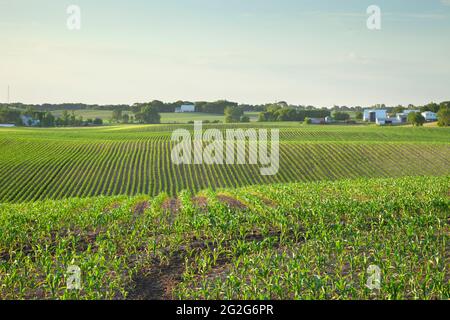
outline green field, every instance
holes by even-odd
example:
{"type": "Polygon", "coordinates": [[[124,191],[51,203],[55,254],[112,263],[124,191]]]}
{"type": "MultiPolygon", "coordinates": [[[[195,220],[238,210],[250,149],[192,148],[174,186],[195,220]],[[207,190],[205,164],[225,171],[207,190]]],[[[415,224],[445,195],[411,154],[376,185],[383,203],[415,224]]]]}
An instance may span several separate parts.
{"type": "Polygon", "coordinates": [[[406,178],[270,185],[215,191],[208,190],[195,195],[183,191],[176,199],[163,194],[156,197],[141,196],[133,197],[120,196],[0,205],[0,298],[5,299],[167,299],[171,298],[198,299],[449,299],[448,253],[449,177],[406,178]],[[67,290],[67,268],[74,265],[81,269],[81,290],[67,290]],[[367,271],[370,265],[379,266],[381,273],[380,289],[369,290],[366,286],[369,275],[367,271]]]}
{"type": "Polygon", "coordinates": [[[90,197],[99,195],[144,194],[155,196],[162,192],[173,195],[182,190],[198,191],[208,188],[224,188],[259,184],[325,180],[364,177],[392,177],[426,175],[450,175],[450,128],[384,128],[364,126],[349,127],[343,126],[304,126],[297,124],[251,124],[231,126],[223,125],[213,126],[222,129],[234,127],[278,127],[280,131],[280,170],[276,176],[261,176],[258,165],[172,165],[171,152],[174,144],[171,140],[171,134],[174,129],[182,127],[192,129],[191,125],[179,126],[172,125],[142,126],[135,125],[93,128],[59,128],[50,129],[22,128],[0,129],[0,202],[18,202],[71,197],[90,197]]]}
{"type": "Polygon", "coordinates": [[[90,128],[0,128],[0,299],[345,299],[449,299],[448,254],[450,203],[450,129],[433,127],[317,126],[294,123],[253,123],[232,125],[219,124],[204,125],[204,129],[268,128],[280,130],[280,170],[276,176],[261,176],[258,165],[175,165],[171,163],[172,131],[182,128],[192,131],[193,125],[183,124],[110,126],[90,128]],[[67,290],[68,266],[78,266],[82,273],[82,290],[67,290]],[[371,264],[381,269],[380,289],[367,289],[368,269],[371,264]]]}

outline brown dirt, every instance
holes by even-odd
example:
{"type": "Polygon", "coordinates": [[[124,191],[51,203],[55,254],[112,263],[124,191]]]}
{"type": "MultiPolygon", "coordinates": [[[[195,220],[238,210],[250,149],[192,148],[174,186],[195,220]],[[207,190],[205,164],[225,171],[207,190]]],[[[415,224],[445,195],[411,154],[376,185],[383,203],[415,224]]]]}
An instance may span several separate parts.
{"type": "MultiPolygon", "coordinates": [[[[199,253],[204,250],[213,251],[215,246],[213,242],[200,239],[192,239],[191,243],[186,246],[181,246],[178,251],[171,256],[168,265],[161,265],[159,261],[155,260],[150,270],[145,270],[139,273],[133,280],[134,286],[127,298],[134,300],[168,300],[173,299],[172,291],[182,280],[182,274],[185,268],[185,259],[187,248],[194,249],[199,253]]],[[[226,256],[220,256],[208,275],[213,278],[221,277],[225,278],[231,262],[230,258],[226,256]]],[[[245,241],[249,242],[254,241],[261,241],[268,237],[276,237],[277,241],[274,244],[274,248],[279,248],[281,232],[273,230],[264,236],[258,231],[249,234],[245,237],[245,241]]],[[[230,245],[230,240],[222,244],[226,247],[230,245]]],[[[305,242],[303,236],[298,243],[305,242]]]]}
{"type": "Polygon", "coordinates": [[[255,196],[259,199],[267,206],[272,208],[276,208],[278,207],[278,203],[277,203],[273,200],[267,198],[261,194],[256,192],[251,194],[255,196]]]}
{"type": "Polygon", "coordinates": [[[163,203],[161,207],[164,211],[168,212],[171,214],[177,214],[179,211],[181,207],[181,203],[179,199],[173,198],[169,198],[171,199],[166,199],[163,203]]]}
{"type": "Polygon", "coordinates": [[[161,207],[165,212],[169,214],[169,216],[168,220],[169,224],[173,224],[173,223],[181,208],[181,202],[179,199],[173,198],[169,198],[171,199],[166,199],[161,206],[161,207]]]}
{"type": "Polygon", "coordinates": [[[217,199],[222,202],[228,205],[230,208],[235,209],[243,210],[247,209],[247,206],[237,199],[227,195],[222,194],[217,196],[217,199]]]}
{"type": "Polygon", "coordinates": [[[111,212],[111,211],[120,207],[120,203],[116,202],[114,202],[112,203],[106,207],[104,208],[103,213],[106,213],[111,212]]]}
{"type": "Polygon", "coordinates": [[[147,209],[151,206],[150,205],[148,201],[143,201],[136,203],[136,204],[133,209],[133,212],[134,216],[138,216],[142,215],[145,211],[147,209]]]}
{"type": "Polygon", "coordinates": [[[82,252],[86,251],[89,245],[95,250],[96,248],[96,242],[97,236],[101,234],[103,232],[100,230],[94,230],[96,231],[91,231],[86,234],[83,235],[78,242],[77,247],[77,251],[82,252]]]}
{"type": "Polygon", "coordinates": [[[207,199],[206,197],[198,196],[197,197],[193,197],[192,200],[193,204],[198,208],[203,211],[207,211],[208,203],[207,199]]]}
{"type": "Polygon", "coordinates": [[[184,260],[181,253],[176,253],[170,260],[168,265],[159,265],[156,262],[150,270],[144,271],[134,277],[133,281],[135,286],[129,293],[128,299],[135,300],[168,300],[172,299],[172,289],[180,282],[184,267],[184,260]]]}

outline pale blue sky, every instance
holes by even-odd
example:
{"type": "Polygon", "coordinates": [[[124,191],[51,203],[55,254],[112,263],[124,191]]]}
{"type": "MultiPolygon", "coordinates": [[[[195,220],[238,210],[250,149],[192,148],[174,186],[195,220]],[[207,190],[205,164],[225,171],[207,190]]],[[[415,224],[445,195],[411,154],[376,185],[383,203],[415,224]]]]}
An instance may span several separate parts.
{"type": "Polygon", "coordinates": [[[227,99],[245,103],[263,103],[283,100],[296,104],[311,104],[319,106],[389,104],[419,104],[450,99],[450,0],[238,0],[166,0],[162,1],[136,0],[38,0],[0,0],[0,101],[5,101],[7,84],[11,84],[11,100],[30,103],[84,102],[89,103],[129,103],[158,99],[166,101],[227,99]],[[70,32],[66,26],[66,7],[71,4],[80,5],[82,13],[82,30],[70,32]],[[382,12],[382,28],[379,32],[366,29],[366,8],[372,4],[380,5],[382,12]]]}

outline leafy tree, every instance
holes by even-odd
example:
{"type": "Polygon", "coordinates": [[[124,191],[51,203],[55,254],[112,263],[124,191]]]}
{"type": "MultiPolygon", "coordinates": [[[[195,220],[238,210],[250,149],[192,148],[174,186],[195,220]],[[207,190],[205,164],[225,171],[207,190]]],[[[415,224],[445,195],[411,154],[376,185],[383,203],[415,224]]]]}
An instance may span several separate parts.
{"type": "Polygon", "coordinates": [[[95,118],[93,122],[94,125],[101,125],[103,124],[103,120],[100,118],[95,118]]]}
{"type": "Polygon", "coordinates": [[[399,113],[403,113],[405,110],[405,108],[401,105],[397,105],[399,106],[394,107],[391,112],[391,114],[395,115],[399,113]]]}
{"type": "Polygon", "coordinates": [[[112,121],[117,122],[117,123],[121,121],[122,121],[122,110],[120,109],[115,109],[114,111],[113,109],[112,117],[112,121]]]}
{"type": "Polygon", "coordinates": [[[307,116],[304,120],[304,124],[307,125],[311,124],[312,122],[313,121],[309,118],[307,116]]]}
{"type": "Polygon", "coordinates": [[[338,121],[346,121],[350,119],[350,115],[348,113],[344,112],[335,112],[333,116],[334,119],[338,121]]]}
{"type": "Polygon", "coordinates": [[[33,107],[32,106],[28,106],[24,112],[23,111],[23,115],[31,117],[35,114],[35,111],[33,107]]]}
{"type": "Polygon", "coordinates": [[[243,115],[243,110],[236,106],[230,106],[225,109],[225,122],[228,123],[235,123],[240,122],[241,118],[243,115]]]}
{"type": "Polygon", "coordinates": [[[236,108],[238,107],[238,103],[232,102],[225,100],[218,100],[220,101],[201,103],[199,106],[197,103],[197,111],[200,112],[211,113],[220,114],[224,114],[226,109],[229,107],[232,108],[236,108]]]}
{"type": "Polygon", "coordinates": [[[438,125],[441,126],[450,126],[450,107],[441,107],[437,115],[438,115],[438,125]]]}
{"type": "Polygon", "coordinates": [[[355,116],[357,120],[363,120],[363,115],[364,117],[363,112],[357,112],[355,116]]]}
{"type": "Polygon", "coordinates": [[[66,126],[70,124],[70,116],[68,111],[67,110],[63,110],[61,118],[61,121],[62,125],[66,126]]]}
{"type": "Polygon", "coordinates": [[[41,125],[45,127],[51,127],[55,126],[55,116],[50,112],[46,112],[41,120],[41,125]]]}
{"type": "Polygon", "coordinates": [[[412,113],[409,113],[407,118],[408,122],[412,124],[414,126],[423,126],[426,120],[425,119],[420,113],[414,112],[410,112],[412,113]]]}
{"type": "Polygon", "coordinates": [[[147,104],[141,108],[140,112],[136,113],[135,117],[138,122],[148,124],[156,124],[160,123],[161,117],[157,110],[149,104],[147,104]]]}
{"type": "Polygon", "coordinates": [[[11,109],[6,107],[2,107],[1,109],[0,107],[0,123],[11,124],[21,125],[22,123],[20,116],[20,111],[11,109]]]}
{"type": "Polygon", "coordinates": [[[240,122],[245,123],[249,123],[250,121],[250,119],[247,115],[243,115],[240,120],[240,122]]]}
{"type": "Polygon", "coordinates": [[[122,117],[123,124],[124,123],[129,123],[129,115],[128,114],[124,114],[122,117]]]}
{"type": "Polygon", "coordinates": [[[421,108],[420,107],[421,112],[430,111],[436,113],[439,111],[440,107],[437,103],[432,102],[426,105],[421,108]]]}

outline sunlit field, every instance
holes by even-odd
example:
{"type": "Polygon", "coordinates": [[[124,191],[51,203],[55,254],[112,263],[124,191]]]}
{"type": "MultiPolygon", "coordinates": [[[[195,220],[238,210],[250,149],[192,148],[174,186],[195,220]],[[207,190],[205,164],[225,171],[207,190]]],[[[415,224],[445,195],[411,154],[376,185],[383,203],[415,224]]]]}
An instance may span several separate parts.
{"type": "Polygon", "coordinates": [[[171,160],[171,154],[174,144],[171,140],[172,131],[178,128],[192,129],[193,125],[137,125],[90,128],[66,128],[52,129],[24,128],[0,129],[0,202],[19,202],[72,197],[89,197],[101,195],[127,195],[146,194],[155,196],[162,192],[174,195],[183,190],[197,192],[207,188],[217,189],[260,184],[314,181],[364,177],[392,177],[429,175],[437,176],[450,174],[450,128],[383,128],[367,126],[304,126],[296,123],[285,125],[275,124],[221,125],[205,125],[204,128],[244,128],[255,127],[280,129],[280,170],[276,176],[261,176],[259,165],[174,165],[171,160]]]}
{"type": "Polygon", "coordinates": [[[4,299],[18,298],[43,299],[343,299],[449,299],[448,260],[449,177],[420,177],[416,178],[347,180],[336,182],[302,183],[253,186],[238,189],[208,190],[195,194],[183,191],[175,198],[162,193],[154,198],[146,195],[132,197],[120,196],[0,205],[0,296],[4,299]],[[70,265],[78,265],[82,271],[82,286],[80,291],[68,290],[66,268],[70,265]],[[377,265],[381,271],[380,289],[372,290],[366,287],[369,265],[377,265]]]}

